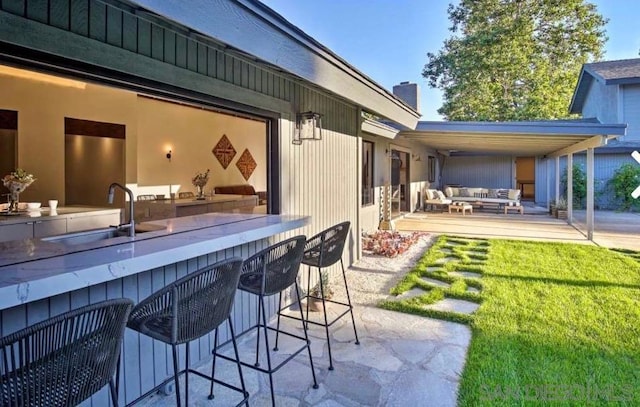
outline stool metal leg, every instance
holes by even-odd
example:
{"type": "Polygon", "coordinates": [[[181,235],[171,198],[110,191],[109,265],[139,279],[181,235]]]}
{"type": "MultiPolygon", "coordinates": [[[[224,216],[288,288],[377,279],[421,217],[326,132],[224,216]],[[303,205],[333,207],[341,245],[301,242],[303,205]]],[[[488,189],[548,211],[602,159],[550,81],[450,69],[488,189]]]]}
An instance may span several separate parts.
{"type": "MultiPolygon", "coordinates": [[[[210,400],[214,398],[214,387],[215,369],[217,352],[219,335],[218,334],[218,330],[216,327],[214,337],[214,341],[212,365],[211,377],[212,379],[210,385],[210,393],[208,397],[210,400]]],[[[233,335],[232,333],[232,338],[234,338],[233,335]]]]}
{"type": "Polygon", "coordinates": [[[189,407],[189,400],[188,402],[189,396],[189,368],[190,352],[189,343],[188,341],[185,345],[186,350],[185,353],[185,402],[185,406],[189,407]]]}
{"type": "Polygon", "coordinates": [[[276,330],[276,334],[275,345],[273,349],[274,351],[278,351],[278,344],[280,328],[280,322],[282,302],[282,292],[280,292],[279,295],[278,306],[277,321],[276,330]]]}
{"type": "Polygon", "coordinates": [[[174,368],[174,381],[176,389],[175,388],[176,393],[177,407],[181,407],[181,401],[179,385],[179,378],[178,374],[179,370],[178,366],[177,347],[177,345],[173,344],[172,345],[173,364],[174,368]]]}
{"type": "Polygon", "coordinates": [[[307,327],[305,323],[304,317],[301,305],[299,288],[296,280],[295,284],[296,298],[297,298],[298,306],[300,312],[300,316],[304,334],[304,338],[306,339],[309,358],[312,375],[314,384],[313,386],[314,390],[319,388],[316,377],[311,350],[310,343],[308,336],[307,327]]]}
{"type": "Polygon", "coordinates": [[[267,323],[266,314],[264,304],[264,297],[260,294],[260,302],[262,305],[262,319],[264,326],[265,345],[266,351],[267,362],[268,364],[270,388],[272,403],[274,407],[276,406],[275,400],[275,396],[274,391],[272,366],[269,348],[267,323]]]}
{"type": "MultiPolygon", "coordinates": [[[[249,407],[249,394],[246,389],[244,378],[242,371],[240,360],[235,333],[231,316],[226,319],[228,323],[235,356],[235,361],[238,371],[243,397],[245,401],[239,404],[244,404],[249,407]]],[[[211,400],[215,399],[213,389],[215,381],[215,368],[217,352],[219,340],[218,328],[216,328],[214,338],[214,345],[211,377],[210,392],[208,399],[211,400]]],[[[230,387],[230,384],[225,386],[230,387]]]]}
{"type": "Polygon", "coordinates": [[[329,366],[328,370],[334,370],[332,362],[331,343],[330,338],[328,317],[327,316],[327,312],[325,299],[324,292],[324,288],[322,280],[322,275],[321,268],[318,266],[319,278],[320,292],[322,304],[324,320],[324,324],[327,341],[328,352],[329,358],[329,366]]]}
{"type": "Polygon", "coordinates": [[[340,260],[345,288],[347,299],[348,304],[350,309],[351,317],[354,330],[355,340],[355,344],[359,345],[360,344],[359,339],[357,333],[355,320],[353,312],[353,307],[351,301],[347,282],[346,278],[346,274],[342,258],[340,260]]]}
{"type": "MultiPolygon", "coordinates": [[[[256,356],[254,366],[258,367],[260,366],[259,359],[259,354],[260,334],[260,330],[261,326],[260,319],[261,312],[263,312],[264,311],[262,307],[263,306],[262,297],[263,296],[259,296],[258,305],[257,321],[256,350],[256,356]]],[[[266,324],[265,326],[265,331],[266,329],[266,324]]]]}

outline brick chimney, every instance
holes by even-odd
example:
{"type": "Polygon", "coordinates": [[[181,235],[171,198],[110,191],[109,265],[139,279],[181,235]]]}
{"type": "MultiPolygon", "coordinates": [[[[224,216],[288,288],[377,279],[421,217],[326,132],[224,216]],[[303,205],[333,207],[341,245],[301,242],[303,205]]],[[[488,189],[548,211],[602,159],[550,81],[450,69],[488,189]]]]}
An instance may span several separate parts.
{"type": "Polygon", "coordinates": [[[404,81],[397,85],[393,86],[393,94],[395,95],[404,101],[409,105],[413,107],[416,111],[420,112],[420,103],[419,88],[417,84],[404,81]]]}

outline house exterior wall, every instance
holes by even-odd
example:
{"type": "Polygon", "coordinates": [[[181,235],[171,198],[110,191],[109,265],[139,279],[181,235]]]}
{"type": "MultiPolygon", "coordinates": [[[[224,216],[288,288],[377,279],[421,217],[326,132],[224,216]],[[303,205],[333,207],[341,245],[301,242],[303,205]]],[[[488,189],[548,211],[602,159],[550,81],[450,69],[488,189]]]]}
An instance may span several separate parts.
{"type": "MultiPolygon", "coordinates": [[[[411,211],[422,209],[426,188],[437,187],[437,181],[432,184],[428,181],[428,156],[437,157],[436,153],[422,144],[398,138],[392,140],[367,133],[362,133],[362,140],[374,142],[374,204],[361,206],[360,213],[360,232],[368,232],[377,230],[383,211],[381,200],[383,188],[391,180],[391,159],[386,152],[396,148],[411,151],[409,166],[410,187],[408,193],[411,211]]],[[[439,169],[436,164],[435,180],[439,180],[439,169]]]]}
{"type": "Polygon", "coordinates": [[[627,123],[627,134],[619,140],[624,141],[631,141],[640,142],[640,85],[626,85],[622,87],[622,115],[621,122],[627,123]]]}
{"type": "Polygon", "coordinates": [[[592,81],[592,82],[583,106],[582,117],[587,118],[596,118],[603,123],[618,123],[618,93],[617,86],[608,86],[596,80],[592,81]]]}
{"type": "Polygon", "coordinates": [[[515,185],[515,174],[514,157],[510,156],[451,156],[444,158],[443,175],[443,185],[456,184],[471,187],[496,188],[513,188],[515,185]]]}
{"type": "MultiPolygon", "coordinates": [[[[332,225],[349,220],[353,226],[342,257],[348,267],[359,255],[359,227],[360,195],[358,179],[360,111],[357,107],[314,86],[245,57],[207,39],[186,33],[164,21],[134,13],[123,4],[90,0],[69,2],[52,1],[30,2],[17,0],[0,2],[0,41],[10,43],[33,58],[33,63],[61,64],[55,67],[66,71],[70,65],[84,77],[94,75],[108,83],[118,82],[124,87],[159,89],[169,95],[178,95],[245,114],[257,111],[265,112],[265,119],[276,121],[278,133],[274,135],[278,156],[280,213],[311,216],[311,223],[306,227],[274,237],[273,242],[298,234],[311,236],[332,225]],[[292,144],[296,113],[310,110],[323,114],[323,141],[304,141],[301,146],[292,144]]],[[[62,311],[58,304],[66,304],[75,307],[103,299],[124,296],[139,300],[178,276],[203,265],[198,258],[190,261],[147,272],[135,277],[148,290],[135,293],[127,291],[126,281],[113,285],[101,285],[72,293],[54,304],[46,301],[15,308],[1,316],[3,323],[31,324],[62,311]]],[[[124,352],[143,355],[150,360],[140,361],[140,367],[131,369],[135,377],[126,377],[125,396],[129,402],[141,392],[148,390],[168,375],[165,346],[128,332],[124,352]],[[147,350],[151,345],[155,348],[152,357],[147,350]]],[[[244,323],[255,316],[255,298],[237,296],[233,316],[244,323]]],[[[137,183],[139,175],[137,160],[129,161],[129,155],[137,156],[146,152],[133,146],[127,149],[127,183],[137,183]]],[[[272,242],[262,241],[245,245],[236,252],[210,254],[214,259],[237,254],[245,258],[272,242]]],[[[193,345],[199,349],[193,356],[193,362],[210,356],[211,343],[202,341],[193,345]]],[[[24,157],[35,147],[36,140],[20,146],[21,155],[18,166],[30,159],[24,157]]],[[[84,406],[103,406],[105,399],[102,393],[82,404],[84,406]]],[[[0,108],[10,108],[1,101],[0,108]]],[[[48,161],[53,165],[59,157],[48,161]]],[[[276,310],[273,302],[269,310],[276,310]]]]}

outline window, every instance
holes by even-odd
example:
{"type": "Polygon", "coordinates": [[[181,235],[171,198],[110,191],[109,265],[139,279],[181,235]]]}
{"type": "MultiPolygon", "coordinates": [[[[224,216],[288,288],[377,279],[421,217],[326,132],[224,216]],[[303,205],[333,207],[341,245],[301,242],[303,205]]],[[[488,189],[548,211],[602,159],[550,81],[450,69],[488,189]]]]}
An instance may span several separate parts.
{"type": "Polygon", "coordinates": [[[369,141],[363,141],[362,148],[362,205],[372,205],[374,202],[373,169],[373,165],[374,143],[369,141]]]}
{"type": "Polygon", "coordinates": [[[436,157],[430,156],[428,158],[428,181],[432,183],[436,181],[436,157]]]}

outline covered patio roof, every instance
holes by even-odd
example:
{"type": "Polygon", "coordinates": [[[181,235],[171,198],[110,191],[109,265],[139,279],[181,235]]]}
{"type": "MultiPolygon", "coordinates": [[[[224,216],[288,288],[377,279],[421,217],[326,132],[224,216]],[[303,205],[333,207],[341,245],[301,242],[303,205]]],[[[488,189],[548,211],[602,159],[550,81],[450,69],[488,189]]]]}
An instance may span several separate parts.
{"type": "Polygon", "coordinates": [[[446,155],[497,154],[555,157],[606,145],[607,141],[626,134],[626,124],[604,124],[590,120],[558,120],[556,121],[508,122],[446,122],[424,121],[419,122],[415,130],[401,131],[398,135],[403,138],[418,141],[446,155]]]}

